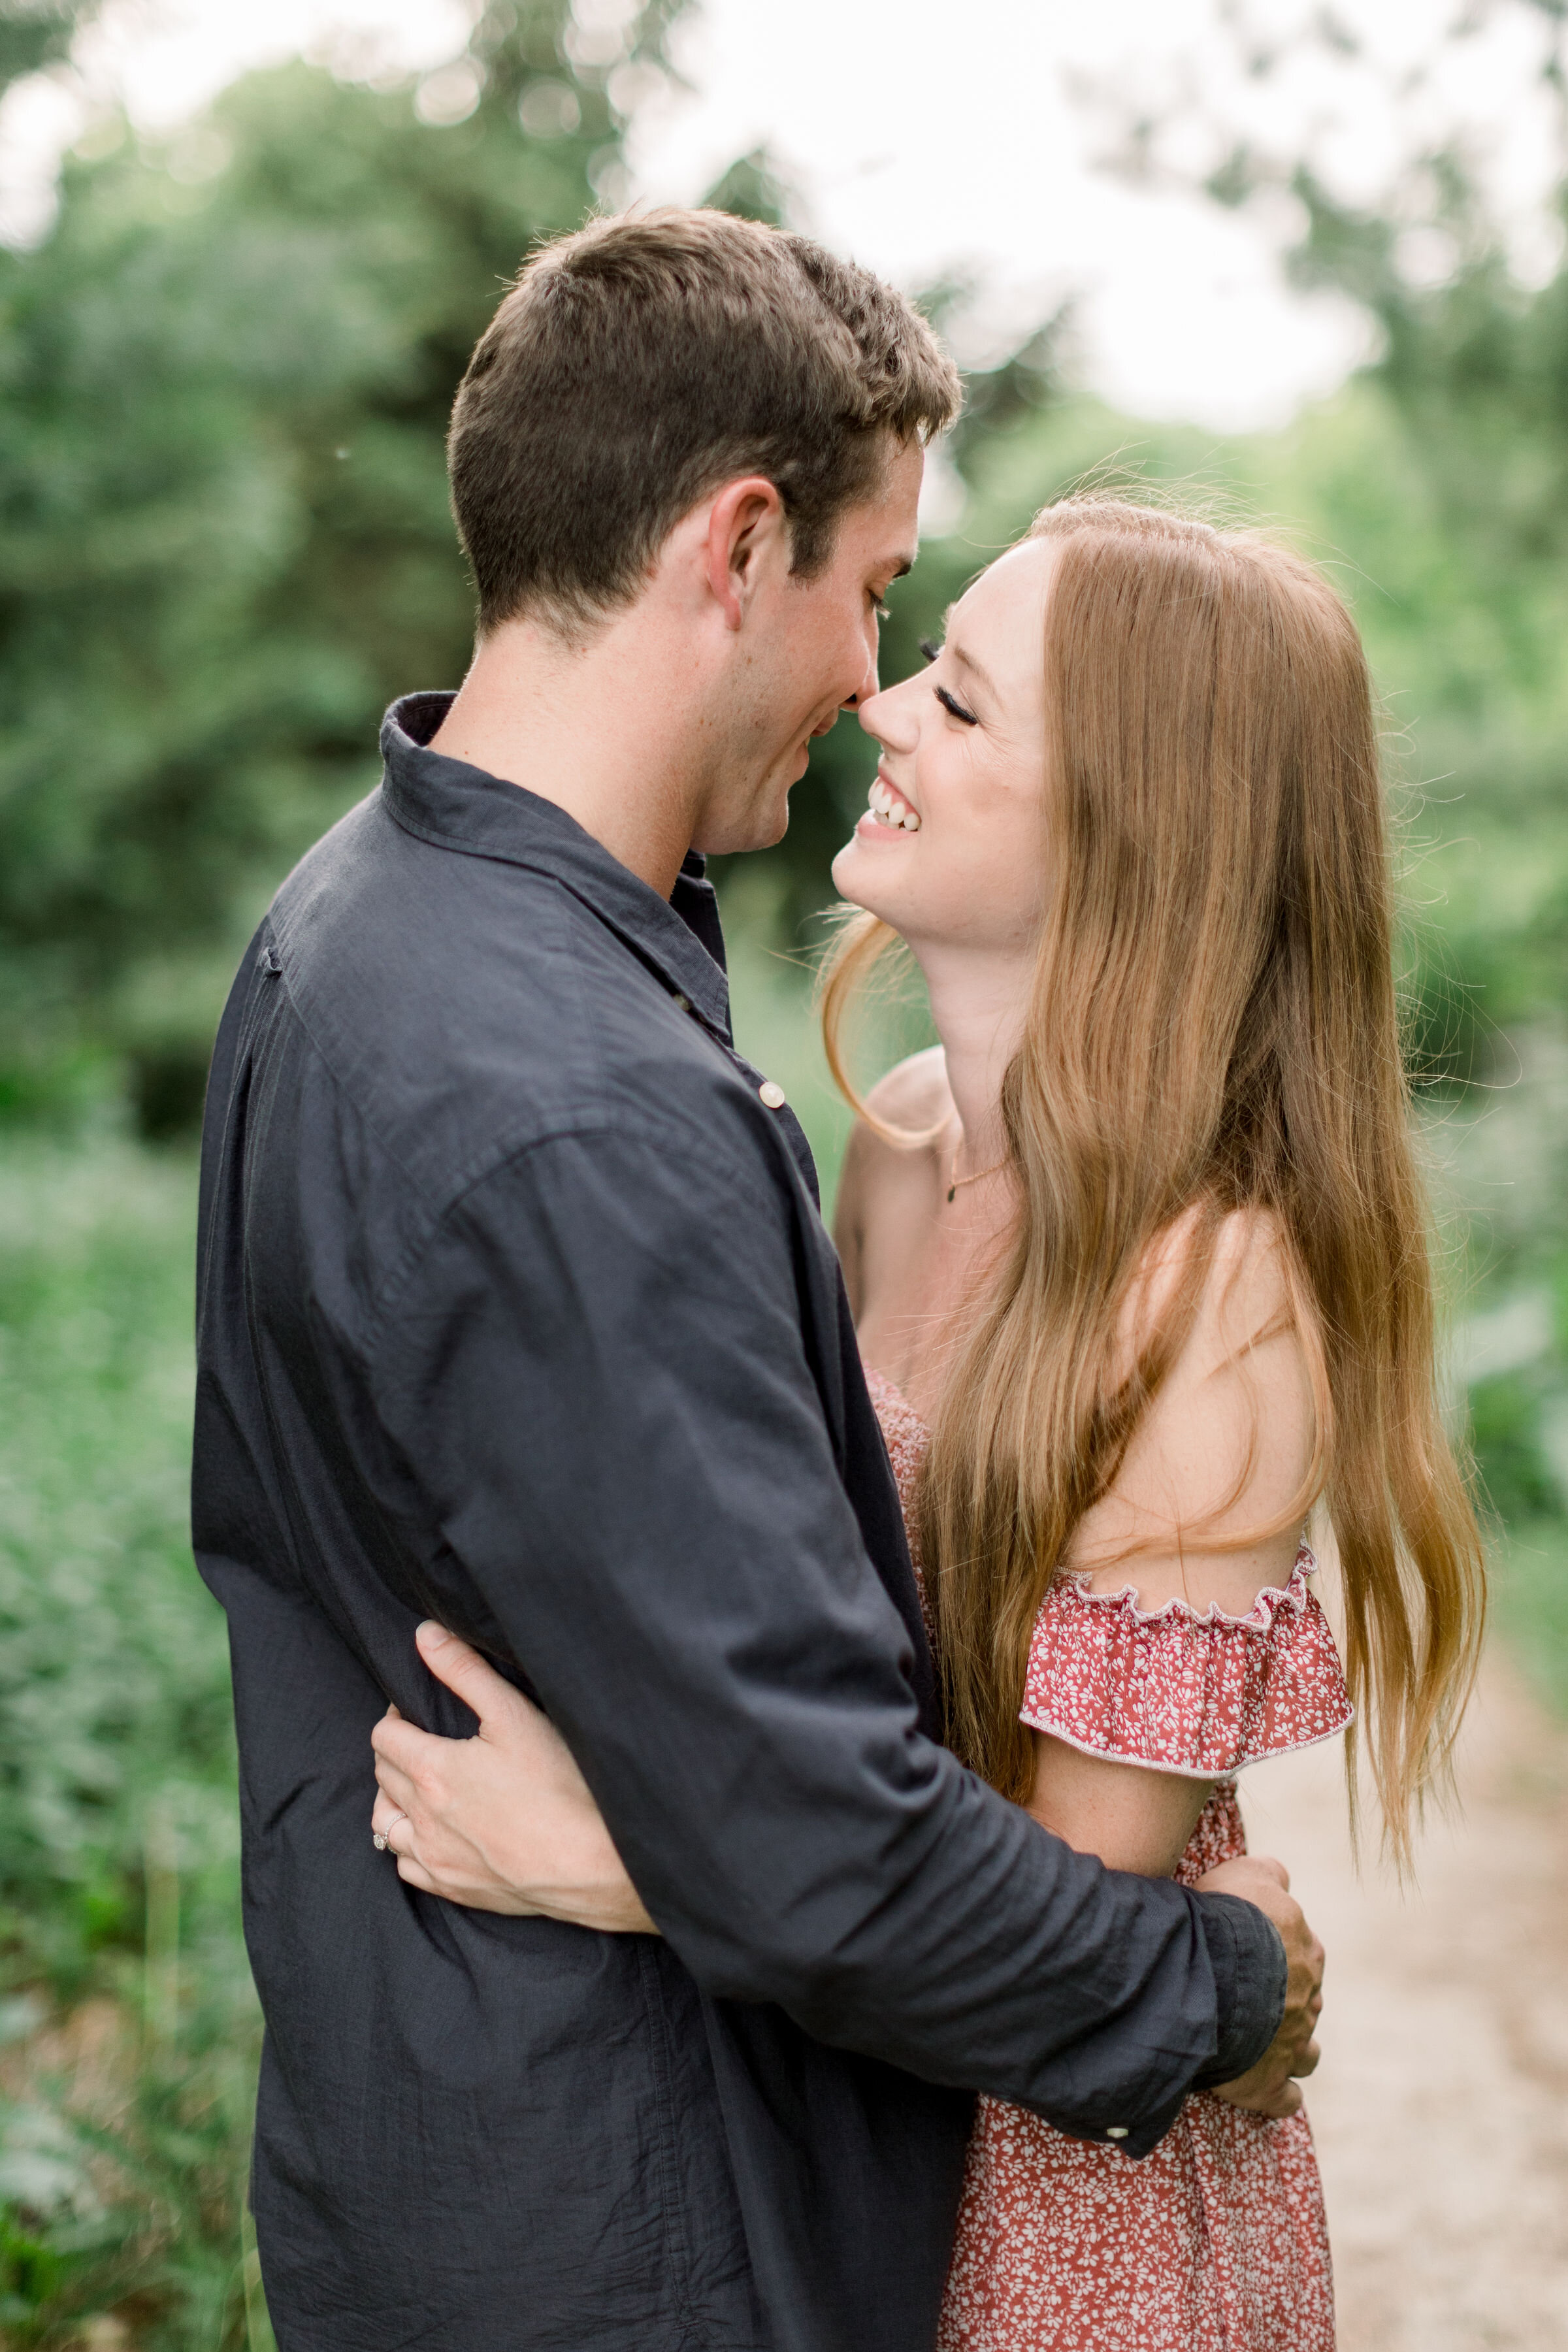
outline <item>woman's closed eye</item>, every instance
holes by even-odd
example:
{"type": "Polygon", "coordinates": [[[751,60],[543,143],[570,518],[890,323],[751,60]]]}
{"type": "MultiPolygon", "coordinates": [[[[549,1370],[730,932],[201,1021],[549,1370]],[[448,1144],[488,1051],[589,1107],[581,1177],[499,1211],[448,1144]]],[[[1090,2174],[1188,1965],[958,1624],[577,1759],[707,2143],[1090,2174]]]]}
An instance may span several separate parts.
{"type": "MultiPolygon", "coordinates": [[[[979,724],[977,715],[965,708],[944,688],[939,686],[932,688],[938,699],[950,714],[966,725],[974,726],[979,724]]],[[[935,663],[940,657],[943,649],[928,637],[919,641],[919,649],[928,664],[935,663]]]]}

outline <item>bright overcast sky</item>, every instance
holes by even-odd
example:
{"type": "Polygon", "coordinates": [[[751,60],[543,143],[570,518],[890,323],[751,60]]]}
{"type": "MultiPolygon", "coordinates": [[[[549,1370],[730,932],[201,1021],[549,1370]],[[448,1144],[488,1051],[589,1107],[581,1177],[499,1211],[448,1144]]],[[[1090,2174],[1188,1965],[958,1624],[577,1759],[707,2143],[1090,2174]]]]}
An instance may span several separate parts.
{"type": "MultiPolygon", "coordinates": [[[[807,226],[912,288],[963,270],[984,289],[970,332],[973,355],[1075,296],[1082,365],[1098,389],[1139,414],[1189,416],[1220,430],[1273,422],[1336,384],[1364,350],[1364,329],[1346,305],[1288,293],[1275,257],[1288,212],[1269,227],[1173,194],[1136,194],[1092,164],[1099,126],[1070,88],[1085,79],[1155,99],[1184,81],[1240,131],[1292,148],[1303,135],[1348,193],[1374,194],[1404,144],[1460,128],[1490,163],[1502,205],[1516,216],[1521,268],[1539,276],[1553,257],[1534,206],[1552,171],[1549,121],[1531,86],[1541,19],[1518,0],[1501,0],[1488,32],[1444,58],[1438,31],[1454,15],[1453,0],[1342,0],[1340,14],[1367,46],[1354,66],[1301,63],[1263,83],[1239,77],[1215,29],[1216,0],[708,0],[677,31],[675,58],[689,84],[639,117],[632,147],[635,194],[689,201],[736,155],[766,142],[800,194],[807,226]],[[1412,65],[1436,53],[1439,70],[1415,97],[1388,98],[1412,65]]],[[[240,69],[346,37],[362,69],[432,67],[455,52],[468,16],[462,0],[113,0],[85,54],[89,76],[153,129],[178,121],[240,69]]],[[[33,84],[14,92],[0,113],[0,223],[25,224],[52,156],[79,120],[79,99],[33,84]]],[[[1310,13],[1307,0],[1250,0],[1254,22],[1279,32],[1310,13]]],[[[584,19],[626,13],[631,0],[576,0],[584,19]]]]}

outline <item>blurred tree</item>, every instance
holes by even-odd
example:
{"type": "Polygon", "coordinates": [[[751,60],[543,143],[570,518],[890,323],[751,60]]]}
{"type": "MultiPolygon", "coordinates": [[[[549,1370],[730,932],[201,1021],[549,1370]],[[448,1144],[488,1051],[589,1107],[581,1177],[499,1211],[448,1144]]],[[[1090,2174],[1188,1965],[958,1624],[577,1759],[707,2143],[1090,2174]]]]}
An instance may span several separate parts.
{"type": "MultiPolygon", "coordinates": [[[[142,1130],[155,1136],[186,1129],[197,1114],[211,1031],[237,948],[283,869],[374,778],[374,719],[395,690],[458,677],[469,647],[469,602],[447,505],[441,446],[451,393],[499,293],[536,236],[575,226],[597,198],[618,196],[625,119],[656,83],[677,0],[654,0],[618,30],[557,0],[491,0],[464,55],[405,90],[377,91],[303,65],[247,78],[171,140],[68,161],[57,226],[37,251],[0,255],[0,680],[13,722],[0,744],[0,1106],[47,1103],[126,1067],[142,1130]]],[[[829,896],[827,866],[862,801],[872,755],[848,723],[818,746],[788,841],[757,877],[784,936],[829,896]]],[[[973,388],[973,417],[954,448],[1055,396],[1048,332],[973,388]]],[[[782,222],[796,202],[774,159],[763,148],[737,159],[704,200],[749,217],[782,222]]],[[[886,646],[890,676],[907,672],[969,558],[898,597],[886,646]]],[[[66,0],[0,0],[19,67],[58,53],[84,9],[66,0]]]]}
{"type": "Polygon", "coordinates": [[[143,1129],[174,1132],[197,1109],[211,1030],[238,943],[290,859],[374,779],[374,720],[393,692],[459,677],[468,655],[471,605],[447,505],[442,451],[447,409],[473,342],[534,239],[576,226],[619,171],[625,120],[656,79],[675,0],[657,0],[619,28],[579,24],[564,0],[492,0],[464,56],[405,90],[372,90],[301,64],[246,79],[169,142],[68,163],[56,228],[36,252],[0,254],[0,688],[10,720],[0,747],[0,1100],[48,1097],[72,1064],[127,1061],[143,1129]]]}
{"type": "MultiPolygon", "coordinates": [[[[1207,194],[1231,207],[1293,205],[1300,228],[1285,262],[1297,285],[1348,295],[1376,325],[1379,352],[1342,395],[1245,460],[1256,510],[1288,513],[1341,571],[1390,707],[1396,766],[1430,779],[1406,822],[1411,919],[1404,976],[1414,1075],[1437,1089],[1433,1125],[1440,1190],[1465,1203],[1472,1277],[1515,1304],[1568,1298],[1568,8],[1562,0],[1477,0],[1442,26],[1449,63],[1503,17],[1535,43],[1538,114],[1550,130],[1556,187],[1525,246],[1496,198],[1495,158],[1458,139],[1414,140],[1375,198],[1349,201],[1331,174],[1331,150],[1292,153],[1211,137],[1207,194]]],[[[1519,1622],[1559,1625],[1568,1492],[1568,1320],[1556,1313],[1554,1335],[1523,1361],[1475,1377],[1468,1391],[1473,1438],[1491,1509],[1504,1527],[1557,1528],[1519,1622]]],[[[1201,151],[1201,91],[1166,118],[1122,116],[1120,156],[1141,178],[1182,177],[1180,156],[1201,151]]],[[[1295,42],[1253,42],[1244,0],[1226,12],[1255,81],[1289,75],[1306,47],[1365,71],[1352,34],[1328,16],[1303,19],[1295,42]]],[[[1392,122],[1405,98],[1425,103],[1425,72],[1392,92],[1392,122]]]]}
{"type": "Polygon", "coordinates": [[[66,58],[76,33],[99,11],[100,0],[0,0],[0,90],[24,76],[66,58]]]}
{"type": "Polygon", "coordinates": [[[699,201],[707,206],[775,227],[783,227],[795,207],[794,192],[765,145],[752,151],[733,163],[699,201]]]}
{"type": "MultiPolygon", "coordinates": [[[[1412,129],[1434,79],[1435,57],[1381,94],[1397,160],[1373,199],[1347,200],[1332,176],[1331,110],[1300,129],[1300,151],[1262,142],[1255,129],[1269,110],[1248,99],[1253,125],[1225,121],[1212,91],[1225,77],[1197,78],[1154,105],[1107,86],[1084,93],[1100,113],[1110,167],[1147,187],[1202,188],[1215,204],[1259,214],[1268,235],[1291,215],[1300,226],[1283,257],[1296,286],[1350,298],[1375,327],[1377,353],[1339,397],[1240,460],[1254,512],[1287,514],[1349,592],[1397,727],[1392,744],[1407,773],[1416,723],[1422,772],[1438,779],[1413,839],[1430,845],[1461,803],[1468,849],[1428,868],[1417,896],[1443,905],[1443,923],[1417,927],[1409,974],[1415,1064],[1432,1078],[1463,1080],[1486,1073],[1499,1032],[1548,1005],[1568,1013],[1568,843],[1562,820],[1568,803],[1568,10],[1562,0],[1477,0],[1434,32],[1449,65],[1504,17],[1533,45],[1543,118],[1554,140],[1556,180],[1527,274],[1520,274],[1518,225],[1500,216],[1491,161],[1457,138],[1425,143],[1412,129]]],[[[1347,20],[1329,10],[1302,16],[1292,34],[1239,0],[1219,12],[1236,50],[1235,89],[1329,87],[1336,71],[1370,90],[1383,72],[1347,20]]]]}

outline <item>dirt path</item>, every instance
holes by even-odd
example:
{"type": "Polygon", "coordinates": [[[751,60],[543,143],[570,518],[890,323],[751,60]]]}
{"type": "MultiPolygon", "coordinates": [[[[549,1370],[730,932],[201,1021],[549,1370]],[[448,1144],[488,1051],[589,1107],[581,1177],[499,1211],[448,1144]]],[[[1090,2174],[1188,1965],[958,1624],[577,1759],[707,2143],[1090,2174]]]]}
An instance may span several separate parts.
{"type": "Polygon", "coordinates": [[[1546,1719],[1507,1663],[1492,1659],[1467,1729],[1461,1761],[1463,1819],[1426,1835],[1415,1891],[1405,1896],[1374,1863],[1358,1883],[1349,1856],[1339,1743],[1258,1769],[1243,1782],[1253,1848],[1280,1853],[1330,1953],[1322,2063],[1307,2094],[1324,2173],[1338,2276],[1342,2352],[1568,2352],[1568,1732],[1546,1719]]]}

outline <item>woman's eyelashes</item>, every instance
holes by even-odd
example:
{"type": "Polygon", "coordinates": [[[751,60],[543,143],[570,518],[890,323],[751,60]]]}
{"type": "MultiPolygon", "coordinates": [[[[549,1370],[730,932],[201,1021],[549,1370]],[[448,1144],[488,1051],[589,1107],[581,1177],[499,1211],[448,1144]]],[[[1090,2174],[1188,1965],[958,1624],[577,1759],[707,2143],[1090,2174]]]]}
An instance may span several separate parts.
{"type": "MultiPolygon", "coordinates": [[[[950,714],[965,725],[975,726],[979,724],[977,715],[965,708],[944,688],[938,686],[933,689],[939,701],[950,714]]],[[[928,637],[919,640],[919,649],[927,663],[934,663],[941,657],[943,648],[928,637]]]]}

